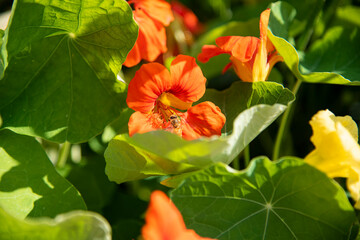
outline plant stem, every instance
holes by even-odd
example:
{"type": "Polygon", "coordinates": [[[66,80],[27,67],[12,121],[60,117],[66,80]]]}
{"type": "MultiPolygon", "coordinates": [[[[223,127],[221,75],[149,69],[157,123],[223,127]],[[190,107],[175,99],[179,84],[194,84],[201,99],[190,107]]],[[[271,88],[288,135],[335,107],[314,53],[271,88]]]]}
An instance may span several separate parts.
{"type": "Polygon", "coordinates": [[[232,167],[237,170],[240,170],[240,165],[239,160],[240,162],[240,156],[238,156],[232,163],[232,167]]]}
{"type": "Polygon", "coordinates": [[[66,163],[67,160],[70,152],[71,143],[66,141],[62,146],[59,152],[58,162],[57,160],[56,165],[57,168],[61,168],[65,167],[66,163]]]}
{"type": "MultiPolygon", "coordinates": [[[[294,104],[292,103],[286,110],[283,116],[282,117],[278,132],[276,138],[273,154],[272,159],[274,161],[278,159],[279,157],[279,156],[281,145],[286,127],[292,107],[294,104]]],[[[301,85],[301,80],[297,79],[297,80],[294,87],[292,91],[295,97],[301,85]]]]}
{"type": "Polygon", "coordinates": [[[243,151],[244,151],[244,166],[245,168],[249,165],[250,161],[250,145],[248,144],[243,151]]]}

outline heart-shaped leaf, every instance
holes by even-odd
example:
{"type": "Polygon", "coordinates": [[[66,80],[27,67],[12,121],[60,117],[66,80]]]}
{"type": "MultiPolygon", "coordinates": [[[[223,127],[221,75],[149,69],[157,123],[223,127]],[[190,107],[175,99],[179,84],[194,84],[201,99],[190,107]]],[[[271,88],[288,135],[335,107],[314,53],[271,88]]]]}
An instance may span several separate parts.
{"type": "Polygon", "coordinates": [[[333,240],[346,239],[354,239],[352,232],[352,227],[356,219],[353,207],[351,206],[343,189],[334,181],[321,172],[298,159],[292,158],[286,158],[274,163],[263,157],[252,161],[248,168],[244,171],[237,171],[221,163],[195,173],[186,178],[179,187],[171,192],[171,197],[183,216],[187,227],[195,230],[199,235],[223,240],[238,239],[296,239],[300,240],[315,239],[333,240]]]}
{"type": "Polygon", "coordinates": [[[13,216],[22,219],[26,217],[54,217],[59,214],[74,210],[86,210],[85,204],[79,193],[69,182],[59,175],[39,143],[31,137],[18,135],[8,130],[1,130],[0,135],[0,206],[13,216]]]}
{"type": "Polygon", "coordinates": [[[358,67],[360,64],[360,59],[358,54],[360,51],[359,41],[360,43],[360,35],[358,27],[349,29],[342,26],[339,26],[329,29],[323,38],[315,42],[300,60],[299,53],[288,41],[283,38],[286,34],[289,24],[293,17],[293,9],[286,4],[281,4],[281,2],[271,4],[271,10],[272,18],[281,19],[284,21],[269,21],[269,27],[271,30],[269,37],[279,53],[284,59],[285,64],[289,67],[296,77],[303,81],[315,83],[345,84],[360,85],[360,72],[358,67]]]}
{"type": "Polygon", "coordinates": [[[130,138],[128,134],[120,134],[111,140],[105,152],[105,158],[107,163],[105,171],[110,180],[118,183],[143,178],[154,175],[160,175],[177,174],[203,168],[216,162],[223,162],[228,164],[262,131],[270,124],[286,109],[286,105],[294,99],[293,93],[276,83],[268,82],[250,83],[236,82],[228,89],[221,92],[214,90],[208,90],[201,101],[210,100],[219,106],[227,118],[227,123],[223,129],[224,133],[222,137],[203,138],[191,141],[187,141],[174,134],[164,131],[155,131],[142,134],[136,134],[130,138]]]}
{"type": "Polygon", "coordinates": [[[24,240],[28,239],[45,240],[88,240],[92,239],[101,240],[111,240],[111,229],[108,223],[101,215],[91,212],[79,211],[75,211],[59,215],[55,219],[43,218],[39,219],[23,220],[18,219],[12,216],[0,208],[0,235],[2,240],[24,240]]]}
{"type": "Polygon", "coordinates": [[[4,42],[1,49],[5,70],[0,81],[0,109],[3,120],[3,127],[22,134],[37,136],[58,142],[81,142],[89,139],[102,131],[104,127],[117,117],[125,105],[125,84],[116,80],[116,76],[136,39],[138,28],[132,17],[132,10],[126,1],[77,0],[73,1],[51,1],[43,0],[33,1],[19,0],[14,2],[9,25],[5,32],[4,42]]]}

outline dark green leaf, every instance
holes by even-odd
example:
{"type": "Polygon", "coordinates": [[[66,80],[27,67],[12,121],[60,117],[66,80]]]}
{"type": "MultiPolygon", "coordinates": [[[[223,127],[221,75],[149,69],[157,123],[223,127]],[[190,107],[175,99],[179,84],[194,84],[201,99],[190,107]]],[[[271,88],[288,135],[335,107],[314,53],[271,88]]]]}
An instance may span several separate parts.
{"type": "Polygon", "coordinates": [[[349,239],[353,224],[356,220],[354,209],[350,204],[343,189],[335,182],[328,178],[325,174],[306,164],[302,160],[291,158],[285,158],[276,163],[272,162],[263,157],[252,161],[246,171],[237,171],[221,164],[216,165],[196,173],[185,179],[180,186],[171,193],[172,199],[181,212],[188,228],[195,229],[199,235],[215,238],[220,240],[233,239],[296,239],[300,240],[317,239],[332,240],[349,239]]]}
{"type": "MultiPolygon", "coordinates": [[[[306,82],[319,83],[344,84],[349,84],[360,85],[360,72],[358,67],[360,63],[359,53],[360,49],[359,43],[360,37],[359,29],[356,28],[350,29],[338,26],[328,30],[323,39],[316,41],[301,60],[297,51],[289,42],[282,37],[286,36],[286,29],[288,25],[288,21],[270,21],[269,26],[271,30],[269,37],[281,56],[283,56],[285,63],[295,75],[298,78],[306,82]]],[[[278,2],[271,5],[272,13],[272,18],[281,19],[286,19],[292,15],[293,10],[287,6],[278,2]]]]}
{"type": "Polygon", "coordinates": [[[240,152],[248,144],[262,131],[269,125],[286,109],[286,105],[294,99],[293,93],[276,83],[268,82],[251,83],[237,82],[232,85],[230,89],[220,92],[209,89],[202,100],[209,100],[215,102],[221,109],[227,118],[227,122],[224,128],[224,133],[222,137],[203,138],[191,141],[187,141],[174,134],[163,131],[155,131],[142,134],[135,134],[132,138],[127,134],[120,134],[110,141],[109,145],[105,152],[105,157],[107,165],[105,170],[110,180],[118,183],[143,178],[154,175],[160,175],[177,174],[203,168],[215,162],[223,162],[229,164],[240,152]]]}
{"type": "Polygon", "coordinates": [[[61,142],[68,141],[73,143],[85,141],[102,131],[105,126],[117,117],[121,110],[125,105],[125,84],[115,79],[127,54],[135,42],[137,33],[137,26],[133,19],[131,9],[125,1],[75,0],[77,1],[53,1],[41,0],[34,2],[20,0],[15,1],[10,22],[5,34],[4,43],[2,47],[2,58],[4,62],[5,70],[4,76],[0,81],[0,105],[4,128],[8,128],[16,132],[23,134],[42,137],[52,141],[61,142]]]}
{"type": "Polygon", "coordinates": [[[104,171],[105,167],[105,161],[103,157],[97,157],[88,157],[83,159],[81,164],[76,165],[72,166],[71,170],[66,177],[78,190],[81,194],[88,208],[88,210],[97,212],[102,213],[102,208],[109,203],[111,197],[114,193],[116,189],[116,185],[109,181],[104,171]]]}
{"type": "Polygon", "coordinates": [[[54,217],[59,214],[78,209],[82,210],[86,209],[85,203],[77,190],[67,181],[57,173],[51,162],[47,157],[40,144],[34,139],[30,137],[18,135],[8,130],[1,130],[0,135],[0,206],[13,216],[22,219],[26,217],[40,217],[45,216],[50,217],[54,217]]]}

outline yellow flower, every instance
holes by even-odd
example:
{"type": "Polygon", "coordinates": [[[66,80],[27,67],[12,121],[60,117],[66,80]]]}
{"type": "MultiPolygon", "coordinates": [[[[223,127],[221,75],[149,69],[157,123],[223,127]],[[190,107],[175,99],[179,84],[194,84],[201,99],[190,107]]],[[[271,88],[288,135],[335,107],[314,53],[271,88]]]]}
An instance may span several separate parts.
{"type": "Polygon", "coordinates": [[[352,198],[356,201],[355,207],[360,209],[360,147],[358,143],[358,129],[356,124],[350,116],[340,117],[336,117],[333,113],[328,110],[322,110],[313,116],[310,122],[313,130],[313,134],[311,138],[312,143],[315,145],[315,149],[304,158],[306,162],[324,172],[331,178],[338,177],[347,178],[347,186],[352,198]]]}

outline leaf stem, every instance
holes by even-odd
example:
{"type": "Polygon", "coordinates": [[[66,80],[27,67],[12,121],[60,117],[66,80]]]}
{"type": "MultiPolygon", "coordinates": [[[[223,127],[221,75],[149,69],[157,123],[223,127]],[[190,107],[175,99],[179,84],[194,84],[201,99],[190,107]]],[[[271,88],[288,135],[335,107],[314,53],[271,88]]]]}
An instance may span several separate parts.
{"type": "Polygon", "coordinates": [[[250,161],[250,144],[249,144],[244,148],[243,152],[244,150],[244,168],[245,168],[249,165],[250,161]]]}
{"type": "MultiPolygon", "coordinates": [[[[272,159],[274,161],[278,159],[279,157],[279,156],[281,145],[286,127],[288,122],[289,116],[290,113],[294,104],[293,103],[289,106],[288,106],[283,116],[282,117],[278,132],[276,138],[273,154],[272,159]]],[[[297,79],[292,91],[295,97],[301,85],[301,80],[297,79]]]]}
{"type": "Polygon", "coordinates": [[[62,145],[62,146],[59,152],[58,162],[57,160],[56,165],[57,168],[61,168],[65,167],[66,163],[67,160],[70,152],[71,143],[67,141],[62,145]]]}
{"type": "Polygon", "coordinates": [[[232,163],[232,167],[237,170],[240,170],[240,165],[239,160],[240,162],[240,156],[238,156],[232,163]]]}

